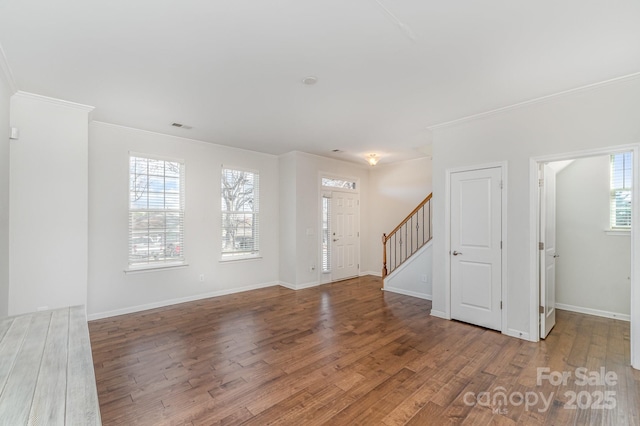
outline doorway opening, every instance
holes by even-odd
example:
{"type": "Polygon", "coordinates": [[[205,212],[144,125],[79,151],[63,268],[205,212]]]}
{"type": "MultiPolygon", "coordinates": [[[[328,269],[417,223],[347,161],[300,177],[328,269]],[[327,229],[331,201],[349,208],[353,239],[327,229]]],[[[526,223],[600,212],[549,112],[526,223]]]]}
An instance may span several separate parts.
{"type": "Polygon", "coordinates": [[[322,267],[320,283],[339,281],[358,276],[360,268],[360,214],[359,186],[357,180],[339,177],[321,176],[320,231],[321,235],[320,242],[320,263],[322,267]]]}
{"type": "Polygon", "coordinates": [[[554,326],[556,309],[631,321],[631,360],[637,369],[638,363],[633,362],[638,339],[634,337],[634,302],[638,297],[634,272],[640,263],[639,254],[634,248],[639,233],[630,224],[637,210],[638,146],[626,146],[532,159],[531,167],[533,192],[536,202],[531,204],[534,209],[536,251],[534,261],[535,282],[531,286],[536,295],[531,299],[538,302],[532,310],[532,324],[539,339],[544,339],[554,326]]]}
{"type": "Polygon", "coordinates": [[[448,268],[447,288],[449,296],[448,302],[451,318],[488,328],[504,332],[506,309],[506,286],[504,286],[506,269],[505,249],[506,233],[506,163],[494,163],[490,164],[447,170],[447,194],[445,224],[447,230],[448,268]]]}

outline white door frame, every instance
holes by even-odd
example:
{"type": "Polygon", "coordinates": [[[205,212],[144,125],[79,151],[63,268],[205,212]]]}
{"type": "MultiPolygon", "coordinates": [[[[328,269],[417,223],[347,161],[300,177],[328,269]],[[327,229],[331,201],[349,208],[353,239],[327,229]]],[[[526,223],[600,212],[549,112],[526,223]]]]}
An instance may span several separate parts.
{"type": "Polygon", "coordinates": [[[539,227],[538,241],[542,243],[544,247],[539,250],[540,305],[544,308],[538,317],[540,322],[540,338],[545,339],[556,323],[556,284],[557,232],[556,219],[557,203],[556,178],[557,172],[547,163],[539,164],[539,178],[544,182],[538,185],[539,201],[539,211],[538,215],[539,227]],[[551,275],[547,273],[550,267],[554,268],[551,275]],[[552,292],[551,304],[547,303],[552,292]]]}
{"type": "MultiPolygon", "coordinates": [[[[530,196],[530,288],[530,341],[540,341],[539,313],[537,309],[540,305],[539,288],[539,259],[538,240],[539,231],[538,168],[540,163],[559,161],[607,155],[624,152],[633,152],[632,214],[635,220],[639,218],[640,194],[640,144],[631,144],[597,149],[535,157],[530,158],[529,188],[530,196]]],[[[640,266],[640,236],[639,226],[634,223],[631,229],[631,262],[630,285],[631,294],[630,309],[630,325],[631,363],[634,368],[640,369],[640,281],[637,276],[640,266]]]]}
{"type": "Polygon", "coordinates": [[[501,255],[501,298],[503,302],[503,306],[501,316],[501,332],[504,334],[510,334],[507,329],[508,293],[507,270],[507,258],[506,253],[508,252],[507,233],[507,197],[508,191],[507,180],[507,161],[446,169],[445,174],[445,214],[444,221],[445,253],[445,313],[438,312],[434,315],[447,319],[451,319],[451,257],[449,254],[451,251],[451,175],[455,173],[491,168],[501,168],[503,188],[502,191],[502,224],[501,228],[503,245],[501,255]]]}
{"type": "MultiPolygon", "coordinates": [[[[333,215],[336,210],[334,203],[334,196],[337,194],[342,194],[354,196],[357,200],[357,203],[355,207],[356,212],[355,214],[357,223],[356,224],[356,242],[355,246],[357,251],[357,255],[355,261],[357,265],[357,270],[354,277],[360,276],[360,261],[361,257],[360,248],[360,195],[359,191],[351,191],[335,190],[331,192],[331,220],[333,219],[333,215]]],[[[336,268],[334,256],[336,256],[335,238],[332,232],[328,241],[331,245],[330,253],[331,259],[331,263],[330,278],[331,282],[352,278],[352,276],[344,277],[336,277],[336,268]]],[[[329,221],[332,226],[336,226],[333,220],[329,221]]]]}
{"type": "MultiPolygon", "coordinates": [[[[331,192],[340,192],[357,194],[359,201],[361,196],[360,187],[360,179],[356,177],[336,174],[328,172],[320,171],[318,174],[318,208],[317,229],[318,241],[317,268],[318,284],[326,284],[332,282],[332,270],[325,272],[322,269],[322,200],[325,195],[331,200],[331,192]],[[322,186],[322,178],[338,179],[355,182],[356,186],[356,190],[334,187],[330,187],[322,186]]],[[[358,238],[358,256],[357,263],[361,265],[362,254],[361,251],[362,249],[361,238],[358,238]]],[[[361,209],[359,204],[357,208],[358,222],[358,232],[361,232],[361,209]]],[[[358,276],[362,273],[359,267],[358,276]]]]}

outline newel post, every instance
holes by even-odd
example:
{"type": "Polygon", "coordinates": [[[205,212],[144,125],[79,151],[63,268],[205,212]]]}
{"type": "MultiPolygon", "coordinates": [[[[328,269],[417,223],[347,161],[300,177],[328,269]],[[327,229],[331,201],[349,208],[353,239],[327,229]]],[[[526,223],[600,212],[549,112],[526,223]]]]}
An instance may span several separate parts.
{"type": "Polygon", "coordinates": [[[383,252],[383,259],[382,276],[383,280],[387,275],[387,265],[386,244],[387,238],[386,234],[383,234],[382,238],[383,252]]]}

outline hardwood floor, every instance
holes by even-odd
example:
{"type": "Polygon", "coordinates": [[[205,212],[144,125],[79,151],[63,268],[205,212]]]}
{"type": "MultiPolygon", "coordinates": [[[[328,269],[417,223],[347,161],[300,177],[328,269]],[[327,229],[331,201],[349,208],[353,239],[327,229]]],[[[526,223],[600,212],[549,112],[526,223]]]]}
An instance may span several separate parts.
{"type": "Polygon", "coordinates": [[[195,425],[232,424],[340,425],[519,424],[581,424],[640,425],[640,373],[629,367],[629,323],[560,311],[557,325],[545,341],[534,344],[470,325],[430,317],[430,301],[380,291],[381,279],[365,277],[298,291],[275,287],[193,302],[90,322],[89,327],[103,424],[191,424],[195,425]],[[601,371],[608,374],[606,383],[595,383],[601,371]],[[572,375],[563,383],[554,382],[564,372],[572,375]],[[538,368],[548,368],[547,376],[539,378],[538,368]]]}

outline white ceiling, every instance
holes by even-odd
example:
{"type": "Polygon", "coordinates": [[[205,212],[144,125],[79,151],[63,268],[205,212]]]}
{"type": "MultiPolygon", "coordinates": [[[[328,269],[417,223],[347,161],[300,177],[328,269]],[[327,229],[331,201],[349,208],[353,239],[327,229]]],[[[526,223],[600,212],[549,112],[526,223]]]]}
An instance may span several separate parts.
{"type": "Polygon", "coordinates": [[[19,90],[95,106],[95,120],[275,154],[296,150],[360,161],[371,151],[381,155],[381,163],[425,155],[430,126],[640,71],[640,0],[548,0],[526,1],[502,0],[316,0],[134,0],[0,0],[0,42],[19,90]],[[319,79],[315,86],[302,85],[302,78],[312,75],[319,79]],[[173,121],[194,127],[190,130],[171,128],[173,121]]]}

